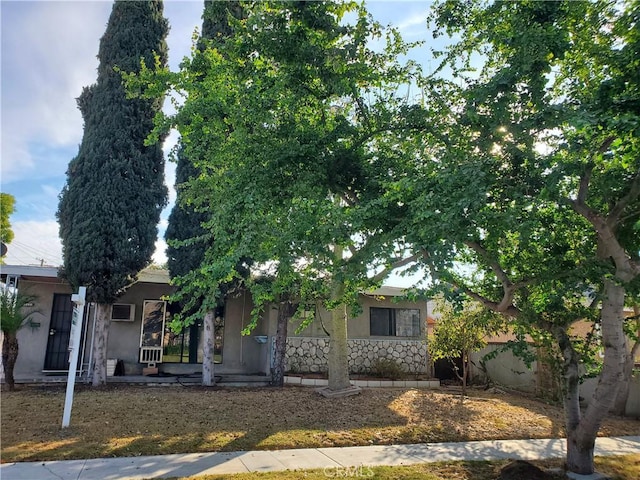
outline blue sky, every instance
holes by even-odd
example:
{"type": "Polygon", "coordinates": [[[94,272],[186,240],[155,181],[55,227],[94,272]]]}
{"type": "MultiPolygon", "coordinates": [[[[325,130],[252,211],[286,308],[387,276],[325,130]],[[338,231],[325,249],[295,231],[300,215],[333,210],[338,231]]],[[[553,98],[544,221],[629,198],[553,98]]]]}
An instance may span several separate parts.
{"type": "MultiPolygon", "coordinates": [[[[0,1],[1,60],[1,123],[0,190],[16,197],[16,211],[10,218],[15,235],[5,259],[5,263],[19,265],[44,264],[57,266],[62,263],[61,247],[55,215],[59,194],[64,184],[67,164],[77,153],[83,132],[82,118],[74,100],[80,95],[82,88],[95,82],[99,39],[103,35],[112,6],[111,1],[0,1]]],[[[164,9],[171,28],[168,38],[170,67],[175,70],[183,57],[189,55],[192,33],[201,25],[202,1],[182,0],[167,0],[164,9]]],[[[413,41],[427,37],[426,18],[430,1],[367,1],[367,8],[378,21],[398,27],[406,40],[413,41]]],[[[168,161],[164,179],[171,191],[170,204],[163,212],[154,260],[159,263],[165,262],[163,234],[174,197],[173,188],[175,165],[168,161]]],[[[167,152],[175,140],[175,135],[171,135],[164,146],[167,152]]],[[[419,57],[428,58],[428,46],[415,54],[419,57]]]]}

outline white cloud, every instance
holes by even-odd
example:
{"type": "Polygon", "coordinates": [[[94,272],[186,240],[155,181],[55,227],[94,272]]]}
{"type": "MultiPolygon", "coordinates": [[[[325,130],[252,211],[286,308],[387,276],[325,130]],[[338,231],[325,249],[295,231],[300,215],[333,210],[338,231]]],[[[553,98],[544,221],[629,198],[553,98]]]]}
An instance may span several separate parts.
{"type": "MultiPolygon", "coordinates": [[[[3,5],[2,19],[3,43],[12,45],[3,47],[2,89],[3,109],[2,175],[4,183],[30,176],[32,171],[39,167],[33,151],[30,147],[34,144],[44,144],[54,147],[74,146],[80,141],[82,133],[82,119],[75,102],[83,87],[95,81],[97,62],[96,56],[99,38],[103,31],[112,5],[107,2],[8,2],[3,5]],[[24,32],[37,32],[37,35],[29,35],[24,32]]],[[[48,164],[48,168],[51,172],[56,166],[48,164]]]]}
{"type": "MultiPolygon", "coordinates": [[[[56,221],[25,221],[21,222],[12,222],[12,228],[15,236],[13,241],[8,246],[8,251],[3,261],[9,265],[40,265],[59,266],[63,263],[62,256],[62,245],[58,235],[58,225],[56,221]]],[[[161,265],[167,262],[166,252],[167,243],[159,237],[155,243],[155,251],[152,257],[154,263],[161,265]]],[[[166,229],[166,220],[161,223],[161,230],[166,229]]]]}
{"type": "Polygon", "coordinates": [[[12,229],[14,233],[14,239],[8,246],[8,251],[4,260],[6,264],[15,265],[45,265],[58,266],[62,264],[62,246],[58,234],[58,226],[57,222],[53,220],[47,221],[32,221],[12,222],[12,229]]]}
{"type": "Polygon", "coordinates": [[[419,34],[423,37],[426,32],[426,25],[428,14],[425,8],[419,12],[414,12],[397,24],[397,28],[401,33],[404,39],[419,34]]]}
{"type": "Polygon", "coordinates": [[[166,251],[167,245],[165,241],[161,238],[158,238],[155,244],[155,251],[152,257],[153,263],[160,265],[164,265],[167,261],[166,251]]]}

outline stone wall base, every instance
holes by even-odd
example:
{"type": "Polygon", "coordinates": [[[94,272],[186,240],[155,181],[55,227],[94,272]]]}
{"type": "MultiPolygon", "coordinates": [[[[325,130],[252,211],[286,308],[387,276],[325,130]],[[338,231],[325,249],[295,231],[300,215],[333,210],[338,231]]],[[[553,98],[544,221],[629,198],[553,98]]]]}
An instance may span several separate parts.
{"type": "MultiPolygon", "coordinates": [[[[391,361],[396,364],[402,372],[410,374],[425,374],[429,372],[427,347],[426,340],[398,339],[348,339],[349,355],[349,373],[368,374],[377,374],[381,360],[391,361]]],[[[309,373],[326,372],[328,368],[327,361],[330,340],[326,337],[289,337],[287,341],[286,360],[286,371],[293,373],[309,373]]]]}

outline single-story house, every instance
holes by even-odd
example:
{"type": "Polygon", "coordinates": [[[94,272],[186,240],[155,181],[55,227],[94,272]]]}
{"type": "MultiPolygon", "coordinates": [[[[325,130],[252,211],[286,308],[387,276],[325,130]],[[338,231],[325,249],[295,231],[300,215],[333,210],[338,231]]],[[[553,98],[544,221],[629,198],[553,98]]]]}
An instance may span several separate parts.
{"type": "MultiPolygon", "coordinates": [[[[176,334],[168,327],[175,308],[164,299],[173,291],[167,270],[150,268],[142,271],[137,279],[115,303],[112,312],[107,356],[112,370],[118,360],[126,375],[141,375],[145,367],[156,365],[161,373],[182,375],[200,373],[202,360],[202,324],[195,324],[176,334]]],[[[397,301],[402,295],[402,289],[388,287],[361,295],[362,314],[348,320],[350,357],[349,362],[351,371],[358,374],[370,371],[376,360],[383,357],[392,360],[410,373],[425,373],[430,370],[426,342],[426,320],[431,306],[425,301],[397,301]]],[[[1,265],[0,270],[1,281],[35,297],[34,314],[18,334],[20,352],[15,369],[16,378],[36,377],[68,371],[69,343],[73,305],[71,300],[72,290],[69,284],[59,276],[57,267],[48,267],[1,265]]],[[[215,345],[216,375],[269,375],[274,350],[277,310],[268,307],[250,336],[241,333],[249,323],[253,304],[250,294],[246,292],[227,299],[225,307],[216,312],[216,334],[215,345]]],[[[318,372],[327,370],[328,337],[322,327],[322,319],[329,319],[329,313],[320,309],[309,326],[297,334],[295,321],[290,324],[287,353],[287,369],[293,372],[318,372]]],[[[94,321],[94,308],[90,305],[85,310],[79,363],[83,372],[89,371],[92,360],[91,344],[94,321]]]]}

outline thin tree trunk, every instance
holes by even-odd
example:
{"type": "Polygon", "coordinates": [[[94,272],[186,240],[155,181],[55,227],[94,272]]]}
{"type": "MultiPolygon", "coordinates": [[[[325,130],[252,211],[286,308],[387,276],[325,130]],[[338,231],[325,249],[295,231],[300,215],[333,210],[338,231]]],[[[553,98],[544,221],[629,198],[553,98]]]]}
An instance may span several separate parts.
{"type": "MultiPolygon", "coordinates": [[[[346,305],[341,304],[331,310],[330,339],[328,358],[328,386],[329,390],[334,391],[344,390],[351,387],[349,376],[348,361],[347,322],[346,305]]],[[[340,281],[334,279],[332,287],[331,296],[332,301],[338,300],[342,298],[344,291],[344,284],[340,281]]],[[[336,258],[342,259],[342,250],[336,246],[336,258]]]]}
{"type": "Polygon", "coordinates": [[[288,326],[289,320],[295,311],[294,305],[288,301],[282,301],[279,305],[277,323],[277,327],[275,339],[274,366],[271,369],[271,384],[275,386],[282,387],[284,384],[285,362],[288,326]]]}
{"type": "MultiPolygon", "coordinates": [[[[588,475],[594,472],[593,455],[596,436],[603,420],[613,405],[623,375],[626,343],[623,328],[623,315],[625,292],[625,288],[614,280],[605,278],[604,283],[604,298],[601,313],[602,341],[604,348],[604,359],[602,371],[596,389],[584,415],[577,424],[567,422],[567,466],[569,471],[581,474],[588,475]]],[[[573,399],[576,404],[578,399],[573,399]]]]}
{"type": "MultiPolygon", "coordinates": [[[[625,347],[626,356],[623,374],[623,379],[620,383],[618,393],[611,411],[612,414],[621,416],[625,415],[630,386],[630,382],[633,374],[633,370],[636,356],[640,348],[640,340],[636,339],[630,351],[625,347]]],[[[640,314],[640,307],[636,303],[634,306],[634,315],[637,319],[640,314]]],[[[636,320],[636,334],[640,336],[640,320],[636,320]]]]}
{"type": "Polygon", "coordinates": [[[554,333],[563,356],[563,365],[562,369],[564,380],[562,396],[565,416],[565,422],[567,434],[567,464],[580,465],[586,465],[593,462],[593,446],[579,444],[579,439],[577,435],[577,430],[582,418],[579,401],[579,357],[572,344],[565,328],[561,327],[556,327],[554,333]]]}
{"type": "Polygon", "coordinates": [[[96,304],[96,314],[95,331],[93,341],[94,363],[93,371],[92,386],[99,386],[106,385],[107,381],[107,351],[111,312],[112,304],[96,304]]]}
{"type": "Polygon", "coordinates": [[[466,395],[467,379],[468,371],[468,355],[467,353],[463,353],[462,358],[462,365],[463,369],[462,378],[462,386],[461,403],[463,403],[465,395],[466,395]]]}
{"type": "Polygon", "coordinates": [[[615,415],[624,416],[626,412],[626,406],[629,394],[631,377],[632,377],[636,354],[640,348],[640,341],[636,341],[630,351],[626,354],[623,372],[623,377],[618,387],[618,392],[612,408],[611,413],[615,415]]]}
{"type": "Polygon", "coordinates": [[[13,391],[15,387],[14,374],[14,369],[17,359],[19,351],[19,347],[17,337],[15,332],[11,333],[5,332],[3,336],[2,351],[2,357],[5,379],[6,382],[10,391],[13,391]]]}
{"type": "Polygon", "coordinates": [[[207,386],[213,386],[215,383],[214,373],[215,355],[215,310],[208,310],[204,316],[203,335],[203,358],[202,381],[202,385],[207,386]]]}

